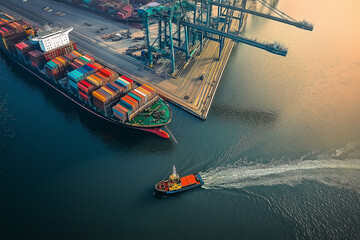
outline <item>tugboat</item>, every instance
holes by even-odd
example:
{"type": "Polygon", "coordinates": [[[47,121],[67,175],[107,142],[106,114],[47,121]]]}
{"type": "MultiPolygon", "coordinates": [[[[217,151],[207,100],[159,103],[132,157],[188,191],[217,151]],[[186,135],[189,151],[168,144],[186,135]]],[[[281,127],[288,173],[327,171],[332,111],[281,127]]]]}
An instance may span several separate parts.
{"type": "Polygon", "coordinates": [[[202,186],[204,183],[199,173],[194,173],[190,175],[186,176],[180,178],[176,171],[176,169],[174,165],[173,167],[173,171],[168,180],[163,180],[159,182],[155,185],[155,189],[157,193],[164,194],[172,194],[181,192],[202,186]]]}

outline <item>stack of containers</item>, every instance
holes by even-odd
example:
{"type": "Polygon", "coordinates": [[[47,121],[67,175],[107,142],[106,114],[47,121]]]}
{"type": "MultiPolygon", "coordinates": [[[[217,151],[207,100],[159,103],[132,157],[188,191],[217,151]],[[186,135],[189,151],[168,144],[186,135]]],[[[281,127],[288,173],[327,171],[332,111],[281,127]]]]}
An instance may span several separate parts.
{"type": "Polygon", "coordinates": [[[138,100],[141,106],[145,105],[147,101],[147,96],[139,91],[137,89],[137,92],[135,88],[134,90],[131,91],[127,94],[138,100]]]}
{"type": "Polygon", "coordinates": [[[139,92],[145,95],[146,97],[146,103],[150,102],[153,98],[157,95],[154,89],[145,84],[143,84],[143,85],[137,88],[137,92],[139,92]]]}
{"type": "Polygon", "coordinates": [[[122,76],[115,81],[115,82],[119,84],[127,90],[125,91],[129,91],[133,88],[134,82],[130,79],[126,80],[125,78],[127,77],[124,76],[122,76]]]}
{"type": "Polygon", "coordinates": [[[8,25],[8,22],[13,19],[11,16],[5,14],[1,14],[0,23],[0,37],[5,37],[5,36],[7,33],[9,29],[5,26],[8,25]],[[4,26],[4,30],[3,28],[4,26]]]}
{"type": "Polygon", "coordinates": [[[82,54],[75,50],[70,53],[70,54],[74,55],[77,59],[78,58],[82,56],[82,54]]]}
{"type": "Polygon", "coordinates": [[[44,54],[46,61],[49,61],[55,58],[56,57],[64,55],[73,51],[76,50],[76,45],[75,43],[71,41],[70,43],[55,49],[49,51],[44,54]]]}
{"type": "Polygon", "coordinates": [[[127,120],[132,112],[130,108],[129,108],[121,102],[120,102],[112,108],[114,116],[121,120],[123,122],[127,121],[127,120]]]}
{"type": "Polygon", "coordinates": [[[136,112],[136,104],[126,96],[124,97],[122,97],[120,102],[113,108],[113,112],[116,117],[123,121],[130,120],[130,116],[135,110],[136,112]]]}
{"type": "Polygon", "coordinates": [[[69,66],[71,59],[67,58],[63,56],[59,56],[61,57],[57,57],[50,61],[45,64],[45,69],[47,73],[48,76],[54,80],[57,80],[64,76],[66,68],[69,66]]]}
{"type": "Polygon", "coordinates": [[[110,82],[112,82],[117,78],[118,74],[115,72],[107,68],[106,69],[102,68],[95,74],[93,74],[86,78],[86,80],[95,85],[99,88],[110,82]]]}
{"type": "Polygon", "coordinates": [[[8,22],[13,19],[13,17],[7,14],[3,13],[1,13],[1,20],[7,23],[8,22]]]}
{"type": "Polygon", "coordinates": [[[136,111],[139,107],[139,102],[135,99],[127,94],[125,96],[120,99],[122,103],[129,107],[132,111],[136,111]]]}
{"type": "Polygon", "coordinates": [[[84,56],[77,52],[76,52],[78,55],[78,59],[75,60],[71,65],[72,69],[74,69],[74,70],[79,68],[89,63],[94,63],[94,58],[91,57],[87,55],[84,55],[84,56]]]}
{"type": "Polygon", "coordinates": [[[37,45],[29,41],[24,41],[17,44],[15,44],[15,48],[18,56],[24,61],[26,62],[28,59],[28,52],[34,50],[36,46],[37,45]]]}
{"type": "Polygon", "coordinates": [[[63,56],[69,59],[71,59],[71,61],[73,61],[78,57],[75,53],[74,55],[72,51],[71,53],[68,53],[64,55],[63,56]]]}
{"type": "MultiPolygon", "coordinates": [[[[157,94],[154,89],[149,86],[145,84],[131,91],[121,98],[121,100],[117,105],[112,108],[113,110],[114,116],[121,120],[122,121],[131,120],[130,117],[131,114],[149,102],[155,97],[157,96],[157,94]]],[[[124,77],[123,75],[122,78],[124,77]]]]}
{"type": "Polygon", "coordinates": [[[84,64],[85,66],[85,62],[81,61],[83,60],[77,59],[75,61],[71,63],[71,68],[74,70],[79,68],[83,66],[84,64]]]}
{"type": "Polygon", "coordinates": [[[91,101],[91,94],[94,90],[98,89],[98,87],[90,82],[86,80],[81,80],[81,81],[77,83],[78,87],[79,94],[82,99],[86,102],[90,103],[91,101]]]}
{"type": "Polygon", "coordinates": [[[12,22],[7,25],[16,33],[19,33],[23,31],[23,29],[21,25],[19,23],[15,22],[12,22]]]}
{"type": "Polygon", "coordinates": [[[67,74],[67,75],[69,79],[69,84],[73,89],[73,91],[77,93],[78,91],[78,82],[79,82],[88,76],[94,73],[95,73],[96,69],[92,64],[87,64],[82,67],[74,70],[68,73],[67,74]]]}
{"type": "Polygon", "coordinates": [[[31,51],[28,53],[29,57],[30,60],[33,66],[39,69],[42,69],[45,63],[44,53],[41,51],[36,49],[36,50],[31,51]]]}
{"type": "Polygon", "coordinates": [[[21,33],[25,32],[21,23],[16,21],[10,22],[7,20],[3,18],[1,18],[0,25],[0,37],[7,37],[21,33]]]}
{"type": "Polygon", "coordinates": [[[27,38],[26,33],[23,27],[21,26],[25,24],[20,21],[14,21],[10,22],[13,18],[5,14],[0,14],[1,18],[0,31],[0,43],[1,46],[11,51],[15,54],[16,54],[16,49],[14,46],[14,44],[18,43],[26,38],[27,38]]]}
{"type": "MultiPolygon", "coordinates": [[[[85,79],[77,83],[80,96],[83,100],[90,103],[92,98],[92,94],[91,93],[96,90],[100,87],[100,85],[96,85],[90,81],[89,82],[88,78],[92,78],[93,77],[89,76],[85,79]]],[[[93,67],[94,67],[96,72],[104,67],[98,63],[93,62],[95,63],[89,65],[93,67]]],[[[95,81],[97,80],[92,80],[95,81]]]]}
{"type": "Polygon", "coordinates": [[[109,78],[109,82],[111,82],[115,81],[118,76],[118,74],[117,73],[113,71],[108,68],[103,68],[99,70],[99,74],[100,73],[103,75],[107,76],[109,78]]]}
{"type": "Polygon", "coordinates": [[[0,37],[4,37],[2,38],[7,37],[13,35],[15,33],[12,28],[11,29],[8,25],[4,25],[6,26],[1,27],[0,32],[0,37]]]}
{"type": "MultiPolygon", "coordinates": [[[[121,120],[121,121],[125,122],[133,111],[135,111],[135,103],[131,102],[131,103],[124,99],[112,108],[114,116],[121,120]]],[[[124,92],[129,92],[132,88],[133,90],[134,83],[133,81],[125,76],[121,76],[113,83],[124,89],[124,92]]]]}
{"type": "Polygon", "coordinates": [[[0,27],[2,27],[7,24],[7,22],[1,18],[0,21],[0,27]]]}
{"type": "Polygon", "coordinates": [[[124,90],[121,88],[116,88],[116,91],[114,88],[107,86],[110,84],[107,84],[99,89],[93,92],[92,91],[93,98],[93,102],[95,106],[105,112],[107,112],[107,106],[119,98],[121,93],[124,90]]]}
{"type": "MultiPolygon", "coordinates": [[[[22,33],[10,35],[7,36],[2,38],[0,35],[0,45],[5,48],[11,51],[15,54],[16,54],[16,49],[14,45],[14,44],[18,43],[26,38],[27,38],[26,34],[27,33],[23,32],[22,33]]],[[[1,31],[3,30],[0,30],[0,34],[1,36],[1,31]]]]}
{"type": "Polygon", "coordinates": [[[109,80],[104,77],[99,73],[95,74],[93,74],[87,77],[86,80],[96,86],[97,90],[99,88],[108,82],[108,81],[109,80]]]}
{"type": "Polygon", "coordinates": [[[82,56],[79,58],[87,64],[90,63],[92,63],[94,62],[94,58],[88,55],[83,55],[85,56],[82,56]]]}
{"type": "Polygon", "coordinates": [[[98,69],[97,70],[103,69],[105,67],[100,64],[95,62],[94,62],[91,64],[98,69]]]}
{"type": "Polygon", "coordinates": [[[84,64],[85,66],[85,62],[81,61],[80,59],[76,59],[71,65],[71,68],[74,70],[79,68],[83,66],[84,64]]]}
{"type": "Polygon", "coordinates": [[[107,113],[114,101],[118,101],[119,97],[125,93],[127,91],[123,87],[115,82],[111,82],[97,90],[92,93],[93,97],[93,102],[95,106],[104,111],[107,113]]]}

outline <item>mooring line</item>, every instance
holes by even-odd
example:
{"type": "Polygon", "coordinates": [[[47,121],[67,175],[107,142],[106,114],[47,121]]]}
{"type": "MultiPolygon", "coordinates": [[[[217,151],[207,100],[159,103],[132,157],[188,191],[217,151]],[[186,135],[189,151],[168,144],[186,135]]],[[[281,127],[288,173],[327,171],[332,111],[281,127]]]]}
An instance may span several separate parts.
{"type": "Polygon", "coordinates": [[[178,143],[176,139],[168,127],[169,126],[165,126],[166,129],[175,142],[177,145],[178,143]]]}

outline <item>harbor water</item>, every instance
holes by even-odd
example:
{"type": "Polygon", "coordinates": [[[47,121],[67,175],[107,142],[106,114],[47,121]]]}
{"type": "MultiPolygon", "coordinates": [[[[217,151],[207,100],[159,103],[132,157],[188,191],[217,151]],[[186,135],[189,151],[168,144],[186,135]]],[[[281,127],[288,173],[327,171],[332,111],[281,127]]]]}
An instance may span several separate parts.
{"type": "MultiPolygon", "coordinates": [[[[271,1],[275,6],[296,19],[306,19],[314,23],[314,31],[310,32],[250,15],[243,35],[263,41],[278,41],[289,47],[288,56],[282,57],[242,44],[236,45],[224,73],[207,119],[203,121],[173,106],[173,119],[169,127],[176,140],[165,140],[148,133],[116,126],[99,119],[80,108],[10,61],[1,53],[0,62],[0,239],[208,239],[360,239],[360,29],[357,25],[359,20],[360,2],[351,0],[337,1],[289,1],[271,1]],[[206,183],[202,188],[165,198],[154,195],[154,184],[171,173],[172,165],[176,165],[179,175],[186,175],[199,171],[206,183]]],[[[257,10],[267,12],[258,5],[257,10]]]]}

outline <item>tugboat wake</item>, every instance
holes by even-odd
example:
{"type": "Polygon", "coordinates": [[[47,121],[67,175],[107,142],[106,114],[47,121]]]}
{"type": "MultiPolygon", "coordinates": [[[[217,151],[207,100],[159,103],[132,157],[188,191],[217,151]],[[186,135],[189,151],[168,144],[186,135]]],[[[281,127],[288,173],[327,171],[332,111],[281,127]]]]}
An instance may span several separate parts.
{"type": "Polygon", "coordinates": [[[358,177],[360,173],[360,158],[356,155],[360,155],[358,143],[352,143],[335,151],[329,157],[328,153],[319,154],[314,158],[307,160],[305,156],[298,160],[290,160],[286,163],[276,164],[277,163],[246,165],[242,165],[240,160],[233,164],[225,166],[219,166],[200,173],[205,183],[203,187],[206,189],[237,189],[256,186],[263,186],[286,185],[293,186],[300,183],[305,180],[315,181],[320,182],[326,185],[353,189],[360,194],[360,180],[358,177]]]}

